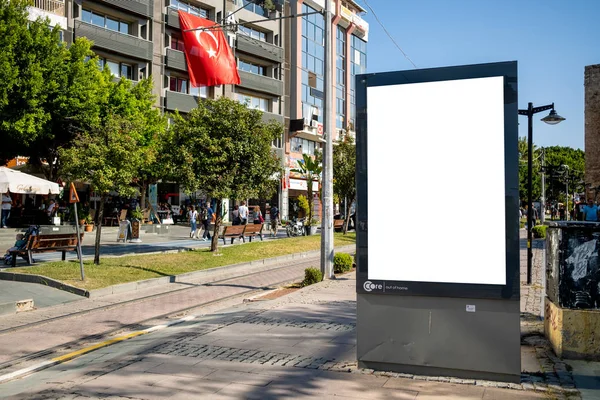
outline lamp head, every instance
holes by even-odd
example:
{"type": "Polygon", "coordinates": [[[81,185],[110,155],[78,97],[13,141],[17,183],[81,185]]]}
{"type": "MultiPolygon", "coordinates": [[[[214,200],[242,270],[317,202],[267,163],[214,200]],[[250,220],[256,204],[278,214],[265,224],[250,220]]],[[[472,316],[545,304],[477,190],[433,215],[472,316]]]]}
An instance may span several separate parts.
{"type": "Polygon", "coordinates": [[[544,122],[551,125],[555,125],[565,120],[567,118],[561,117],[563,116],[558,115],[554,109],[552,109],[549,114],[549,115],[540,120],[544,122]]]}

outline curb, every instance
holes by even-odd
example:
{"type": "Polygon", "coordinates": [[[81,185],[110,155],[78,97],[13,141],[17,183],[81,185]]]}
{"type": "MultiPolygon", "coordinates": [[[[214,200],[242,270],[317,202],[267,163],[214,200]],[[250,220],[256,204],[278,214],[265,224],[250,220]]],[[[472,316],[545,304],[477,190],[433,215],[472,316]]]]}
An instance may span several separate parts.
{"type": "MultiPolygon", "coordinates": [[[[91,298],[96,298],[108,295],[129,292],[174,283],[185,283],[203,277],[209,277],[230,270],[241,269],[249,267],[268,266],[281,262],[314,257],[320,255],[320,250],[314,250],[309,252],[295,253],[282,256],[257,260],[244,263],[234,264],[198,271],[187,272],[187,273],[125,283],[88,291],[84,289],[78,288],[44,276],[0,271],[0,280],[16,281],[41,284],[81,296],[91,298]]],[[[337,252],[350,252],[355,251],[356,245],[348,245],[333,249],[337,252]]]]}
{"type": "Polygon", "coordinates": [[[90,297],[90,294],[87,290],[75,287],[47,277],[40,275],[26,274],[0,271],[0,280],[15,281],[40,284],[51,287],[84,297],[90,297]]]}
{"type": "Polygon", "coordinates": [[[143,330],[137,331],[98,343],[70,353],[44,361],[38,364],[25,368],[0,376],[0,384],[7,382],[14,379],[20,378],[33,373],[50,367],[59,364],[69,361],[77,357],[128,339],[147,334],[181,323],[190,321],[196,318],[196,316],[189,316],[168,323],[159,325],[143,330]]]}

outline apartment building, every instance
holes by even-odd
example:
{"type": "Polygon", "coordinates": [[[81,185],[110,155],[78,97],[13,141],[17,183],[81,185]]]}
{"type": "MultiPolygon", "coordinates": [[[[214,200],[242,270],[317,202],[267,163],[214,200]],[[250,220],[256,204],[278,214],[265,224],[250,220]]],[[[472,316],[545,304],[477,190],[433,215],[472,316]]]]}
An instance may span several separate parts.
{"type": "MultiPolygon", "coordinates": [[[[286,28],[286,36],[289,40],[285,46],[289,80],[286,83],[286,96],[289,96],[286,118],[295,119],[304,119],[304,127],[302,131],[292,132],[286,131],[284,157],[288,185],[282,189],[281,204],[282,216],[293,215],[298,211],[298,195],[307,195],[307,183],[300,174],[290,171],[296,167],[303,154],[314,155],[315,149],[322,149],[323,137],[323,114],[324,64],[325,44],[324,39],[325,17],[319,13],[324,10],[326,0],[290,0],[287,12],[291,15],[306,14],[301,17],[291,19],[286,28]]],[[[333,141],[346,134],[354,136],[355,108],[355,76],[366,72],[366,60],[369,25],[361,16],[365,11],[353,0],[333,0],[332,5],[332,40],[331,47],[333,75],[328,89],[335,93],[332,114],[335,118],[336,131],[333,136],[333,141]]],[[[319,200],[315,193],[315,212],[320,208],[319,200]]],[[[314,193],[318,188],[318,182],[312,182],[314,193]]]]}
{"type": "MultiPolygon", "coordinates": [[[[321,147],[323,130],[324,16],[318,13],[292,19],[276,19],[280,16],[323,11],[326,0],[274,0],[275,10],[269,11],[248,0],[34,0],[30,11],[31,17],[45,16],[63,28],[65,41],[70,42],[79,37],[86,37],[94,42],[93,49],[116,77],[124,77],[133,81],[152,76],[158,107],[167,112],[190,112],[202,98],[230,97],[264,112],[263,119],[285,123],[285,135],[272,144],[288,174],[286,182],[272,199],[254,200],[265,212],[268,204],[278,204],[284,219],[294,212],[294,204],[299,194],[306,194],[307,182],[288,170],[295,168],[303,153],[312,154],[321,147]],[[178,14],[180,10],[221,23],[226,16],[228,22],[245,23],[236,29],[228,29],[226,33],[235,55],[241,80],[241,84],[194,88],[189,83],[178,14]],[[289,119],[305,119],[304,130],[290,134],[287,128],[289,119]]],[[[336,93],[333,112],[336,118],[336,139],[341,133],[353,135],[355,114],[354,97],[354,75],[366,72],[366,47],[369,25],[359,16],[365,11],[352,0],[333,0],[332,47],[335,63],[331,90],[336,93]]],[[[173,204],[180,202],[184,196],[175,184],[158,191],[170,194],[173,204]]]]}

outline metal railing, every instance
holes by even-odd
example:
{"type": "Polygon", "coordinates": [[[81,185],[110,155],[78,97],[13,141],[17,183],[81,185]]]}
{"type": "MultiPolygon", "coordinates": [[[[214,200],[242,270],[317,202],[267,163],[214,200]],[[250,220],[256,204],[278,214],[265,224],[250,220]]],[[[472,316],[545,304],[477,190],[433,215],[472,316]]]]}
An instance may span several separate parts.
{"type": "Polygon", "coordinates": [[[65,4],[64,0],[31,0],[32,7],[40,9],[56,15],[64,17],[65,15],[65,4]]]}

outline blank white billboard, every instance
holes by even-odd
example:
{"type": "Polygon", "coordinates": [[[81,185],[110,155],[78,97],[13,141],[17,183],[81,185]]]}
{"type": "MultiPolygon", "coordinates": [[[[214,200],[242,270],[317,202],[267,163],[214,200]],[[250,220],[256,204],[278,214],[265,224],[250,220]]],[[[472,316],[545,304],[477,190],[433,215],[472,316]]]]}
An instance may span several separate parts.
{"type": "Polygon", "coordinates": [[[408,84],[367,87],[368,193],[368,280],[506,285],[504,114],[504,77],[494,77],[408,84]]]}

